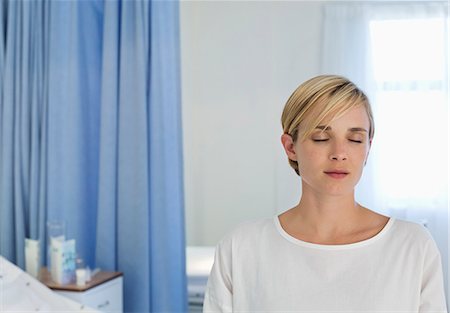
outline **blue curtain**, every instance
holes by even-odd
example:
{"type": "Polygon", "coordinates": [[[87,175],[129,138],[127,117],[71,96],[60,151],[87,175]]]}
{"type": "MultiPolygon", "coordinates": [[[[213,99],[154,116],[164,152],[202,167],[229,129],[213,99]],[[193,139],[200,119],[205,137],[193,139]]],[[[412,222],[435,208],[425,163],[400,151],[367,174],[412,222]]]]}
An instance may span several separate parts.
{"type": "Polygon", "coordinates": [[[48,19],[49,9],[46,4],[33,2],[27,3],[3,1],[0,4],[0,192],[0,253],[22,267],[24,266],[24,237],[44,240],[44,228],[46,217],[46,184],[48,139],[47,134],[48,102],[46,102],[48,81],[48,19]]]}
{"type": "MultiPolygon", "coordinates": [[[[77,251],[91,267],[97,266],[105,270],[116,270],[124,272],[124,309],[128,312],[185,312],[187,305],[186,289],[180,91],[178,3],[173,1],[1,1],[0,6],[0,208],[0,253],[20,266],[24,267],[24,237],[39,239],[45,248],[45,223],[49,220],[65,220],[66,237],[76,239],[77,251]]],[[[45,260],[44,248],[41,259],[45,260]]]]}

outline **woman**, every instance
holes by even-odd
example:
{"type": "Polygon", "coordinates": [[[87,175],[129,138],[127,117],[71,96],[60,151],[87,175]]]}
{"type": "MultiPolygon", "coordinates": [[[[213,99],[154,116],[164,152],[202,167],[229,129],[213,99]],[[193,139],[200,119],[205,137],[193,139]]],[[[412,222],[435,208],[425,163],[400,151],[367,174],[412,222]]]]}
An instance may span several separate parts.
{"type": "Polygon", "coordinates": [[[365,94],[345,77],[325,75],[310,79],[297,88],[287,102],[282,115],[283,134],[281,140],[291,166],[301,178],[302,192],[299,204],[278,216],[242,225],[227,236],[218,244],[213,268],[208,282],[204,305],[204,312],[446,312],[446,308],[440,255],[436,245],[428,231],[421,225],[384,216],[368,209],[355,202],[354,189],[360,178],[368,156],[374,133],[374,123],[369,102],[365,94]]]}

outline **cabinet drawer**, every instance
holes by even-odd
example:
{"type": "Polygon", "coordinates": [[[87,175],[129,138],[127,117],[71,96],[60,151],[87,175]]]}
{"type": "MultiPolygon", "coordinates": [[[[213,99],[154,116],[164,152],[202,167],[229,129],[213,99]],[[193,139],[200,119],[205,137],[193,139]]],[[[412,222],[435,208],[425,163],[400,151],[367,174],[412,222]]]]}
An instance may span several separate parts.
{"type": "Polygon", "coordinates": [[[87,290],[83,292],[78,292],[58,291],[58,293],[70,298],[83,304],[88,307],[98,310],[102,312],[106,312],[123,313],[123,277],[119,277],[95,287],[87,290]]]}
{"type": "Polygon", "coordinates": [[[83,298],[83,304],[95,309],[99,310],[103,312],[122,312],[123,308],[122,297],[123,297],[122,278],[120,277],[110,282],[106,283],[91,290],[87,291],[83,298]]]}

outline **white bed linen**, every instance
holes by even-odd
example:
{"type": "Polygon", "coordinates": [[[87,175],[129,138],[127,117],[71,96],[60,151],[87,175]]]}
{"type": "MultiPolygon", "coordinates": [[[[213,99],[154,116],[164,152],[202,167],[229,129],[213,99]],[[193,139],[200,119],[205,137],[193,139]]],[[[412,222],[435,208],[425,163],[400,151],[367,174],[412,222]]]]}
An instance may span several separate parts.
{"type": "Polygon", "coordinates": [[[28,312],[32,311],[47,312],[100,312],[84,306],[70,299],[57,294],[36,279],[13,264],[0,255],[0,312],[28,312]]]}
{"type": "Polygon", "coordinates": [[[186,266],[186,270],[188,282],[188,299],[190,304],[197,304],[201,305],[203,303],[208,277],[214,262],[215,247],[193,246],[188,246],[186,250],[186,258],[187,262],[186,266]]]}

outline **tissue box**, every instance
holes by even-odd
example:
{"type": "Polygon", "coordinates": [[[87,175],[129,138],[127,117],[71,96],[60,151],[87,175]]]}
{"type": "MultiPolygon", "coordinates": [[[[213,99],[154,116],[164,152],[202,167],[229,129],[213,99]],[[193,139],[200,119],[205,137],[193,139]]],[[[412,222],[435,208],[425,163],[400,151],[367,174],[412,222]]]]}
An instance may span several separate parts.
{"type": "Polygon", "coordinates": [[[69,284],[75,280],[75,260],[76,256],[75,245],[75,239],[64,241],[66,240],[59,240],[55,238],[51,238],[51,274],[52,280],[59,284],[69,284]]]}

